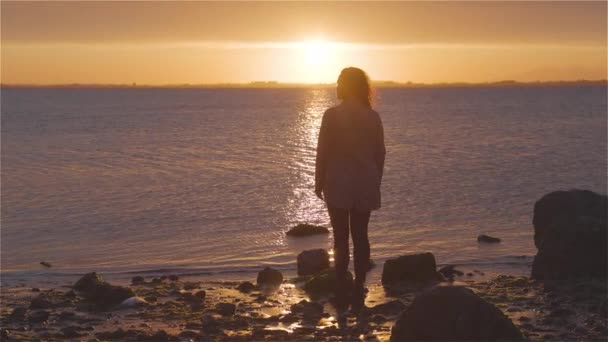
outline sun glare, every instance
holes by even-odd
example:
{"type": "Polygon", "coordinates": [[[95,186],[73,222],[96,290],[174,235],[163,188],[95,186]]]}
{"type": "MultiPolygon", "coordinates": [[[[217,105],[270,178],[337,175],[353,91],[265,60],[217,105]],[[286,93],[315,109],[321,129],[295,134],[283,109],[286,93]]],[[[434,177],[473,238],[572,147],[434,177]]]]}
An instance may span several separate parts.
{"type": "Polygon", "coordinates": [[[340,52],[337,44],[333,42],[322,39],[313,39],[300,42],[297,44],[300,57],[300,66],[299,71],[301,74],[300,78],[305,82],[331,82],[335,77],[336,70],[340,57],[340,52]]]}
{"type": "Polygon", "coordinates": [[[306,59],[309,64],[316,65],[320,65],[328,63],[330,57],[331,47],[329,43],[323,40],[312,40],[304,43],[305,51],[306,55],[306,59]]]}

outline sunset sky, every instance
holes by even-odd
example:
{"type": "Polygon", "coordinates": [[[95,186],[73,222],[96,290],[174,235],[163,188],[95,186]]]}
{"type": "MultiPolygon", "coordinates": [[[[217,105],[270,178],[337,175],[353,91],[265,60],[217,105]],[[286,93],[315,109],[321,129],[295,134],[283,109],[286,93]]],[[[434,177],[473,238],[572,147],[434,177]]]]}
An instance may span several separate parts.
{"type": "Polygon", "coordinates": [[[128,2],[51,2],[13,2],[1,1],[1,83],[54,84],[81,83],[195,84],[204,83],[235,83],[267,80],[305,83],[334,82],[340,69],[346,66],[359,66],[368,72],[372,79],[406,82],[483,82],[509,79],[522,81],[605,79],[607,70],[607,2],[404,2],[312,3],[294,2],[280,3],[128,2]]]}

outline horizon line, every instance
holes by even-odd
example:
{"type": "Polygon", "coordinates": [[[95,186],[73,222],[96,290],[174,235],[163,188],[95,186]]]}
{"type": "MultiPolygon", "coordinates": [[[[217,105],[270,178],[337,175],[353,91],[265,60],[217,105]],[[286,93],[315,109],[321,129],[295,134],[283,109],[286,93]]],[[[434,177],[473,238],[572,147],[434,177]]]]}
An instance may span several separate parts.
{"type": "MultiPolygon", "coordinates": [[[[0,83],[0,88],[101,88],[223,88],[278,88],[301,87],[336,87],[336,82],[327,83],[325,82],[314,83],[300,82],[282,82],[268,80],[270,81],[230,82],[204,83],[178,83],[150,84],[133,82],[129,83],[81,83],[77,82],[69,83],[52,83],[48,84],[40,83],[0,83]]],[[[372,87],[382,88],[399,87],[429,87],[452,86],[489,86],[512,85],[539,85],[562,84],[587,84],[591,83],[598,84],[602,83],[608,85],[608,79],[580,79],[578,80],[564,80],[528,81],[506,80],[479,82],[456,81],[452,82],[434,82],[392,81],[388,80],[384,81],[371,81],[372,87]]]]}

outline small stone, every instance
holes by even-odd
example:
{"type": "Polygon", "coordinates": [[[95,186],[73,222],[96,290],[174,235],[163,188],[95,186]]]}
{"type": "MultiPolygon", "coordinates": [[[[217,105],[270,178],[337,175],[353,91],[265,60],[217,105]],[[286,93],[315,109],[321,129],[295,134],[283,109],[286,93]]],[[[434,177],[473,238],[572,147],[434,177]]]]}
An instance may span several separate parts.
{"type": "Polygon", "coordinates": [[[248,293],[254,290],[255,289],[255,285],[252,283],[248,281],[244,281],[237,286],[237,290],[244,293],[248,293]]]}
{"type": "Polygon", "coordinates": [[[50,308],[51,304],[44,296],[40,295],[31,300],[30,304],[29,309],[46,309],[50,308]]]}
{"type": "Polygon", "coordinates": [[[168,278],[171,281],[178,281],[179,279],[180,278],[176,275],[172,274],[173,275],[169,275],[168,278]]]}
{"type": "Polygon", "coordinates": [[[193,282],[185,282],[183,288],[186,290],[193,290],[199,288],[199,283],[193,282]]]}
{"type": "Polygon", "coordinates": [[[75,326],[67,326],[69,327],[65,327],[60,330],[64,338],[74,338],[82,336],[82,335],[79,331],[78,332],[79,328],[75,326]]]}
{"type": "Polygon", "coordinates": [[[531,319],[529,317],[525,316],[520,316],[518,320],[521,322],[529,322],[531,319]]]}
{"type": "Polygon", "coordinates": [[[279,286],[283,280],[283,276],[281,272],[275,269],[267,267],[258,273],[257,280],[258,285],[264,285],[279,286]]]}
{"type": "Polygon", "coordinates": [[[156,303],[158,299],[157,298],[156,296],[145,296],[144,298],[147,302],[152,303],[156,303]]]}
{"type": "Polygon", "coordinates": [[[131,279],[131,283],[134,285],[139,285],[144,283],[145,281],[143,277],[141,276],[136,276],[131,279]]]}
{"type": "Polygon", "coordinates": [[[102,340],[108,340],[113,341],[124,340],[128,333],[121,328],[118,329],[112,332],[107,331],[105,332],[99,332],[95,334],[95,337],[102,340]]]}
{"type": "Polygon", "coordinates": [[[379,314],[375,314],[377,315],[372,316],[371,321],[374,323],[378,324],[386,322],[387,320],[385,316],[379,314]]]}
{"type": "Polygon", "coordinates": [[[386,303],[380,304],[370,308],[369,310],[371,314],[379,314],[391,316],[395,316],[401,313],[407,306],[398,300],[393,300],[386,303]]]}
{"type": "Polygon", "coordinates": [[[22,306],[19,306],[14,308],[9,317],[9,318],[13,320],[20,321],[24,320],[27,312],[27,308],[22,306]]]}
{"type": "Polygon", "coordinates": [[[483,234],[477,237],[477,241],[481,243],[497,243],[501,242],[501,239],[483,234]]]}
{"type": "Polygon", "coordinates": [[[578,334],[587,334],[588,332],[588,331],[585,327],[581,326],[577,326],[573,331],[578,334]]]}
{"type": "Polygon", "coordinates": [[[40,292],[40,289],[35,287],[30,290],[33,292],[40,292]]]}
{"type": "Polygon", "coordinates": [[[201,338],[201,336],[197,333],[193,331],[189,330],[186,330],[181,332],[177,335],[179,339],[193,340],[197,340],[201,338]]]}
{"type": "Polygon", "coordinates": [[[220,315],[225,316],[230,316],[234,315],[237,306],[231,303],[217,303],[215,307],[216,310],[220,315]]]}
{"type": "Polygon", "coordinates": [[[40,264],[41,265],[48,268],[52,267],[52,266],[49,262],[43,261],[41,261],[40,264]]]}
{"type": "Polygon", "coordinates": [[[40,323],[45,322],[49,317],[51,312],[42,310],[43,311],[35,311],[31,313],[30,314],[28,320],[32,323],[40,323]]]}
{"type": "Polygon", "coordinates": [[[203,300],[206,298],[206,292],[205,290],[201,290],[194,293],[194,295],[195,297],[200,299],[203,300]]]}
{"type": "Polygon", "coordinates": [[[260,296],[257,296],[255,300],[256,300],[256,302],[262,303],[266,301],[267,300],[267,296],[263,295],[258,295],[260,296]]]}
{"type": "Polygon", "coordinates": [[[61,311],[58,316],[59,320],[65,320],[72,319],[74,318],[76,314],[74,312],[68,311],[61,311]]]}

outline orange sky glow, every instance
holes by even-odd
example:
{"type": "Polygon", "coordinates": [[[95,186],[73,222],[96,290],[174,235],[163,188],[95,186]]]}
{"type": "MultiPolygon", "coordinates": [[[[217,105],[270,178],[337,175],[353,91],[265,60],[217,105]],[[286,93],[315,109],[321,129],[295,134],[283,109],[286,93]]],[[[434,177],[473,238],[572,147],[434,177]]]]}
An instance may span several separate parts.
{"type": "Polygon", "coordinates": [[[401,82],[488,82],[504,80],[532,81],[605,79],[607,70],[607,2],[393,2],[389,3],[367,2],[286,2],[280,3],[188,2],[19,2],[1,1],[1,81],[5,84],[68,84],[72,83],[101,84],[173,84],[234,83],[265,81],[304,83],[334,82],[341,68],[356,65],[367,71],[373,80],[391,80],[401,82]]]}

